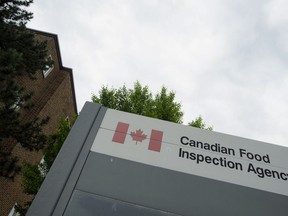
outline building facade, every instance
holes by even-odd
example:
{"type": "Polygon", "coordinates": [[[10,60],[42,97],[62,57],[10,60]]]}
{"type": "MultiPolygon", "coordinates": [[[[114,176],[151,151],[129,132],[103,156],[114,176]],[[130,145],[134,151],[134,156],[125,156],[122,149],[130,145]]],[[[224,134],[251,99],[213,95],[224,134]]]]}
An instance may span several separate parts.
{"type": "MultiPolygon", "coordinates": [[[[30,101],[34,104],[33,108],[26,111],[21,111],[21,117],[22,121],[30,121],[36,117],[40,119],[49,117],[49,121],[43,128],[43,132],[47,135],[54,133],[58,126],[61,119],[66,118],[68,119],[77,114],[77,110],[75,92],[73,78],[72,69],[63,66],[62,63],[58,39],[57,35],[36,30],[32,30],[35,34],[35,40],[47,41],[48,57],[53,61],[53,65],[36,74],[37,80],[32,80],[24,76],[19,79],[20,84],[29,92],[34,92],[33,96],[30,101]]],[[[0,177],[0,215],[8,215],[15,203],[22,205],[31,200],[33,197],[22,192],[21,181],[21,172],[12,179],[0,177]]],[[[18,143],[9,143],[7,151],[11,152],[11,155],[16,157],[19,159],[17,163],[21,166],[25,162],[32,164],[40,161],[43,156],[41,151],[30,151],[25,149],[18,143]]]]}

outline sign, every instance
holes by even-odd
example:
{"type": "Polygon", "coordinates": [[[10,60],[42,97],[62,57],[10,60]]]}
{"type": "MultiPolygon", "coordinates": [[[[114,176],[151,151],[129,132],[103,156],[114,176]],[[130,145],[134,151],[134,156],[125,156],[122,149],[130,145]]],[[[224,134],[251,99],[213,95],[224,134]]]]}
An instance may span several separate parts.
{"type": "Polygon", "coordinates": [[[128,215],[173,216],[179,215],[188,216],[192,215],[203,216],[209,215],[222,216],[240,215],[251,216],[259,215],[266,216],[276,215],[281,216],[287,216],[288,189],[287,184],[288,148],[205,130],[112,110],[95,103],[86,103],[76,121],[26,215],[72,215],[115,215],[124,216],[128,215]]]}
{"type": "Polygon", "coordinates": [[[92,151],[132,161],[176,171],[208,178],[257,189],[288,196],[288,149],[284,147],[210,131],[177,124],[114,110],[108,109],[101,125],[98,133],[91,148],[92,151]]]}

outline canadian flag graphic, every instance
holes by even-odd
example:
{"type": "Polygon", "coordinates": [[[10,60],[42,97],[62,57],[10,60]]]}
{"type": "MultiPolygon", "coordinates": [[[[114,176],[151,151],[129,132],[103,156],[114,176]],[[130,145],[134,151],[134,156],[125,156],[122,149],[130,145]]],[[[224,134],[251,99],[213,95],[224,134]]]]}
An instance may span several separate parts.
{"type": "MultiPolygon", "coordinates": [[[[153,151],[160,152],[161,148],[163,135],[163,131],[156,130],[152,129],[151,132],[150,139],[148,147],[149,150],[153,151]]],[[[115,132],[113,136],[112,141],[117,143],[124,144],[127,134],[129,128],[129,124],[121,122],[118,122],[115,132]]],[[[131,132],[130,135],[134,141],[135,139],[136,143],[138,142],[142,142],[142,140],[146,139],[147,135],[143,134],[143,132],[140,128],[139,130],[136,130],[136,132],[131,132]]]]}

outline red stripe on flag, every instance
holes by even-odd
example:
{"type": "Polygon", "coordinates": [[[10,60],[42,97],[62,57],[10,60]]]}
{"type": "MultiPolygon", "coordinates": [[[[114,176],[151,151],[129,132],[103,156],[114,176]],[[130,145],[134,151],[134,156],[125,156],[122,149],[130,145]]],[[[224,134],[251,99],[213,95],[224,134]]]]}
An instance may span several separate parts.
{"type": "Polygon", "coordinates": [[[150,150],[160,152],[161,148],[163,133],[163,131],[154,130],[154,128],[151,133],[151,136],[148,148],[150,150]]]}
{"type": "Polygon", "coordinates": [[[121,122],[118,122],[114,135],[112,141],[115,142],[123,144],[125,141],[125,140],[129,126],[129,124],[121,122]]]}

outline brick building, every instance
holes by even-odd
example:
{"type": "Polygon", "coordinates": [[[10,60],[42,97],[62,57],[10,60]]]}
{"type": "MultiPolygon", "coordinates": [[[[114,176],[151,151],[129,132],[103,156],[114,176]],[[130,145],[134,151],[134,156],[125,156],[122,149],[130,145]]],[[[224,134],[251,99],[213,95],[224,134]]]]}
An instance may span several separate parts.
{"type": "MultiPolygon", "coordinates": [[[[35,32],[37,40],[46,40],[48,48],[48,55],[54,62],[52,66],[41,72],[37,73],[37,80],[32,80],[24,76],[18,81],[29,91],[35,92],[31,100],[34,104],[33,108],[31,110],[22,112],[22,121],[30,120],[36,117],[42,119],[48,116],[50,118],[48,124],[44,126],[43,130],[46,135],[54,133],[61,119],[65,118],[69,118],[77,114],[76,100],[73,79],[72,69],[64,67],[62,64],[58,40],[57,35],[49,33],[31,30],[35,32]]],[[[0,176],[0,216],[9,214],[15,203],[23,205],[27,201],[31,200],[32,197],[22,192],[21,181],[21,172],[15,176],[14,180],[6,178],[0,176]]],[[[18,144],[14,143],[7,148],[7,151],[11,152],[11,155],[18,157],[19,161],[18,162],[20,166],[24,161],[33,164],[40,161],[43,155],[42,155],[41,151],[32,151],[26,150],[18,144]]]]}

